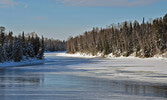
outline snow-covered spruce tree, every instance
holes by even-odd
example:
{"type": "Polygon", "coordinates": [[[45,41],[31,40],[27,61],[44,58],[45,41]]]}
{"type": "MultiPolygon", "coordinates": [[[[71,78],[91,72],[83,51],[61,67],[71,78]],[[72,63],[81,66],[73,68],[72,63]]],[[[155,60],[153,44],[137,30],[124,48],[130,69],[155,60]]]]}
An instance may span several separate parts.
{"type": "Polygon", "coordinates": [[[4,32],[1,32],[0,40],[0,44],[3,46],[5,41],[5,37],[4,32]]]}
{"type": "Polygon", "coordinates": [[[3,62],[2,50],[2,45],[0,45],[0,62],[3,62]]]}
{"type": "Polygon", "coordinates": [[[27,54],[28,55],[26,51],[27,50],[27,46],[28,46],[26,43],[24,32],[23,31],[21,38],[22,47],[23,51],[23,56],[27,58],[28,58],[27,54]]]}
{"type": "MultiPolygon", "coordinates": [[[[26,52],[28,56],[28,57],[33,58],[35,57],[35,53],[33,48],[34,48],[31,42],[32,40],[30,36],[28,38],[28,42],[26,52]]],[[[33,38],[33,37],[32,36],[32,38],[33,38]]]]}
{"type": "Polygon", "coordinates": [[[23,56],[23,51],[21,42],[20,38],[15,37],[14,46],[14,55],[13,60],[16,62],[20,62],[22,60],[23,56]]]}
{"type": "Polygon", "coordinates": [[[38,53],[40,48],[40,40],[38,36],[36,35],[34,39],[32,41],[34,51],[35,55],[36,57],[38,53]]]}
{"type": "Polygon", "coordinates": [[[5,40],[3,47],[2,54],[4,62],[5,61],[9,61],[8,54],[7,50],[8,52],[8,44],[5,40]]]}
{"type": "Polygon", "coordinates": [[[4,58],[4,52],[3,47],[5,39],[4,33],[3,30],[0,30],[1,34],[0,35],[0,62],[4,62],[5,61],[4,58]]]}
{"type": "Polygon", "coordinates": [[[44,57],[45,46],[44,45],[44,39],[42,35],[42,38],[39,51],[37,55],[37,59],[43,59],[44,57]]]}
{"type": "Polygon", "coordinates": [[[9,61],[13,60],[14,49],[13,46],[14,46],[13,39],[13,35],[12,37],[13,33],[14,32],[9,32],[8,36],[8,40],[7,44],[8,42],[7,52],[7,56],[9,61]]]}

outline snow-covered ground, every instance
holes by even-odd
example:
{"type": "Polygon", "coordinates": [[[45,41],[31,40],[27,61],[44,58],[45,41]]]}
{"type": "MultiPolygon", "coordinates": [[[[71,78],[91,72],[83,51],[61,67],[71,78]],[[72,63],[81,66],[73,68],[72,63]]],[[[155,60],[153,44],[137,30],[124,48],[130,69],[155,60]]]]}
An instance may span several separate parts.
{"type": "Polygon", "coordinates": [[[72,57],[86,58],[90,58],[101,57],[101,56],[100,52],[98,55],[94,56],[93,56],[90,54],[83,53],[79,53],[79,52],[74,54],[70,54],[65,52],[56,52],[55,54],[51,53],[52,54],[58,56],[72,57]]]}
{"type": "MultiPolygon", "coordinates": [[[[82,58],[80,57],[87,58],[93,58],[98,63],[93,63],[85,64],[74,66],[68,66],[73,69],[88,70],[84,72],[74,73],[72,74],[74,74],[82,76],[88,76],[101,78],[105,78],[115,80],[130,80],[135,82],[136,81],[146,82],[157,83],[167,83],[167,59],[165,58],[160,57],[148,58],[137,58],[132,56],[130,57],[122,57],[116,58],[112,56],[111,55],[106,58],[95,58],[95,56],[88,55],[84,54],[78,54],[80,53],[74,54],[67,54],[63,52],[59,53],[55,53],[56,56],[73,57],[77,57],[82,58]]],[[[72,73],[68,73],[66,74],[70,74],[72,73]]],[[[50,54],[53,55],[55,54],[50,54]]]]}
{"type": "Polygon", "coordinates": [[[40,64],[44,63],[44,60],[30,59],[28,60],[27,60],[19,62],[8,62],[0,63],[0,68],[9,67],[23,66],[33,65],[40,64]]]}

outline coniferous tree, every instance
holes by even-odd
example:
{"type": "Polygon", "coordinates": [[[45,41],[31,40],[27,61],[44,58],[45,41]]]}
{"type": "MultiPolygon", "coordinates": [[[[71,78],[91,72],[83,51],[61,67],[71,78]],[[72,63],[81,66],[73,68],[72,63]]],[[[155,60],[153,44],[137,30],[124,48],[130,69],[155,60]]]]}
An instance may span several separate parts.
{"type": "Polygon", "coordinates": [[[27,51],[27,46],[28,46],[26,42],[25,35],[23,31],[21,39],[23,51],[23,54],[26,58],[28,54],[27,55],[26,49],[27,51]]]}
{"type": "Polygon", "coordinates": [[[23,57],[23,53],[22,46],[20,38],[15,38],[14,47],[15,52],[14,50],[15,54],[14,52],[14,61],[17,62],[21,61],[23,57]]]}
{"type": "Polygon", "coordinates": [[[37,56],[38,59],[43,59],[44,55],[45,48],[44,43],[44,39],[42,35],[42,38],[40,48],[39,52],[37,56]]]}
{"type": "Polygon", "coordinates": [[[5,37],[4,33],[2,32],[1,31],[0,43],[2,46],[4,45],[5,37]]]}
{"type": "Polygon", "coordinates": [[[40,45],[40,41],[38,36],[36,34],[36,36],[32,41],[32,43],[35,55],[37,55],[39,51],[40,45]]]}
{"type": "Polygon", "coordinates": [[[13,42],[13,35],[12,37],[13,33],[14,32],[9,32],[8,37],[9,41],[8,39],[8,42],[7,55],[8,53],[7,57],[8,55],[8,59],[10,62],[13,58],[14,49],[13,46],[14,45],[13,42]]]}
{"type": "Polygon", "coordinates": [[[6,41],[3,46],[2,57],[3,55],[3,61],[9,61],[8,54],[7,49],[8,51],[8,43],[6,41]]]}
{"type": "Polygon", "coordinates": [[[3,50],[1,44],[0,47],[0,62],[3,62],[3,55],[2,54],[3,50]]]}
{"type": "Polygon", "coordinates": [[[34,58],[35,57],[35,53],[33,47],[34,46],[30,43],[28,43],[27,53],[30,58],[34,58]]]}

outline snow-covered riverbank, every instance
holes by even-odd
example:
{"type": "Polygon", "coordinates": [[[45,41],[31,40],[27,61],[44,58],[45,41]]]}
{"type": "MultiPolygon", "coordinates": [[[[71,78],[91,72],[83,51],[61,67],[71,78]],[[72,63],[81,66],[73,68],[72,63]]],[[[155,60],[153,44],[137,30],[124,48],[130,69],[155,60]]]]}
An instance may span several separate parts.
{"type": "MultiPolygon", "coordinates": [[[[74,66],[69,66],[70,68],[75,69],[83,70],[87,70],[88,71],[78,73],[74,73],[72,74],[83,76],[88,76],[101,78],[105,78],[113,80],[124,80],[139,81],[143,82],[160,83],[167,83],[167,59],[165,58],[160,57],[148,58],[144,58],[128,57],[121,57],[117,58],[113,57],[101,58],[95,58],[96,57],[96,56],[87,55],[79,54],[80,53],[74,54],[68,54],[61,52],[63,53],[57,53],[54,55],[59,56],[69,57],[90,58],[94,58],[96,59],[93,59],[100,62],[89,64],[85,64],[74,66]]],[[[49,55],[53,55],[55,54],[51,54],[49,55]]],[[[71,73],[66,73],[69,74],[71,73]]],[[[100,57],[99,55],[98,57],[100,57]]]]}
{"type": "Polygon", "coordinates": [[[57,57],[58,56],[61,56],[72,57],[87,58],[93,58],[102,57],[110,59],[116,58],[117,59],[122,59],[123,58],[130,59],[128,58],[132,59],[130,58],[140,59],[167,59],[167,58],[165,58],[166,56],[164,55],[167,55],[167,54],[157,55],[153,56],[155,57],[149,58],[143,58],[135,57],[135,54],[133,54],[127,57],[122,56],[118,57],[115,57],[112,53],[105,56],[104,57],[102,53],[98,53],[98,54],[93,56],[93,55],[85,53],[78,53],[80,52],[72,54],[71,53],[67,53],[64,51],[60,51],[62,52],[48,52],[51,53],[55,53],[57,57]]]}
{"type": "Polygon", "coordinates": [[[64,52],[55,52],[55,54],[51,53],[54,55],[59,56],[72,57],[86,58],[90,58],[101,57],[101,54],[94,56],[90,55],[92,54],[79,53],[71,54],[64,52]]]}
{"type": "Polygon", "coordinates": [[[44,62],[44,60],[30,59],[31,60],[27,60],[19,62],[8,62],[0,63],[0,68],[10,67],[23,66],[34,65],[39,64],[43,64],[44,62]]]}

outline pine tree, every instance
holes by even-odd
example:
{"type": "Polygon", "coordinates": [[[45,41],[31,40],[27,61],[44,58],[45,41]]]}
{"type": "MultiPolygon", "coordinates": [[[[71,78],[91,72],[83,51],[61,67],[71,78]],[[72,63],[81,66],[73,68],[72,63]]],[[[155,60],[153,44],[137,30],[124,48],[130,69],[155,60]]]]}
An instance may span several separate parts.
{"type": "Polygon", "coordinates": [[[22,45],[23,49],[23,55],[26,56],[27,56],[27,54],[26,49],[27,49],[25,37],[24,33],[23,31],[21,38],[22,45]]]}
{"type": "Polygon", "coordinates": [[[37,56],[37,59],[43,59],[44,57],[45,46],[44,45],[44,39],[42,35],[41,46],[40,44],[40,49],[37,56]]]}
{"type": "Polygon", "coordinates": [[[8,44],[9,43],[5,42],[2,48],[3,50],[2,51],[3,61],[9,61],[8,54],[7,49],[8,51],[8,44]]]}
{"type": "Polygon", "coordinates": [[[0,43],[3,47],[5,40],[5,36],[4,32],[1,32],[0,43]]]}
{"type": "Polygon", "coordinates": [[[3,62],[3,58],[2,51],[3,53],[2,47],[0,44],[0,62],[3,62]]]}
{"type": "Polygon", "coordinates": [[[22,46],[20,38],[15,38],[14,47],[14,51],[15,49],[14,54],[14,58],[13,58],[15,62],[20,62],[21,61],[23,57],[23,53],[22,46]]]}
{"type": "Polygon", "coordinates": [[[40,47],[40,41],[38,36],[36,34],[35,39],[32,35],[31,42],[32,43],[35,56],[37,55],[40,47]]]}
{"type": "Polygon", "coordinates": [[[166,33],[167,35],[167,13],[163,18],[163,29],[164,33],[166,33]]]}
{"type": "Polygon", "coordinates": [[[13,33],[14,32],[9,32],[8,38],[9,37],[8,43],[8,47],[7,51],[8,55],[7,55],[10,62],[13,58],[13,52],[14,54],[13,50],[14,52],[13,44],[14,46],[13,41],[13,35],[12,37],[13,33]]]}
{"type": "Polygon", "coordinates": [[[27,50],[26,50],[28,55],[30,58],[34,58],[35,57],[34,48],[33,50],[33,46],[29,41],[28,45],[27,50]]]}

